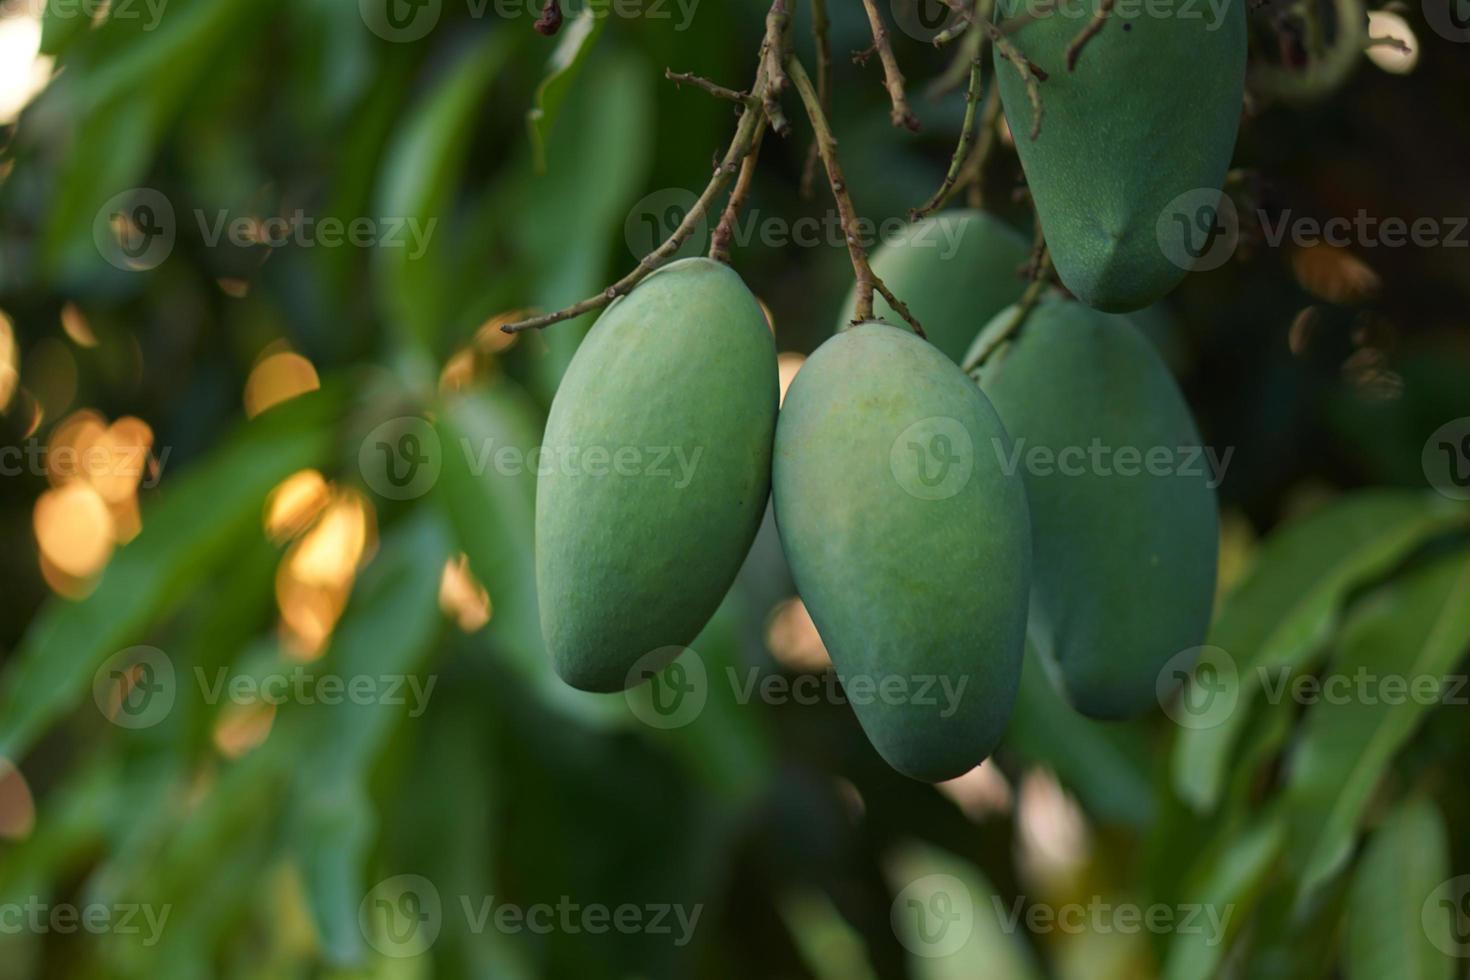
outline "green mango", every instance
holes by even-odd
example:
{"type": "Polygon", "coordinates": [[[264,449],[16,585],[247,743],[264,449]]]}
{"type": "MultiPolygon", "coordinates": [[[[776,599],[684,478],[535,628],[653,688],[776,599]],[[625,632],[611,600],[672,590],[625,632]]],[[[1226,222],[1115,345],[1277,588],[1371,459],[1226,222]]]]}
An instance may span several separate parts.
{"type": "MultiPolygon", "coordinates": [[[[1067,7],[1079,16],[1052,13],[1027,22],[1010,35],[1021,52],[1049,74],[1041,83],[1042,123],[1039,137],[1032,141],[1033,110],[1016,67],[997,54],[995,64],[1003,106],[1057,272],[1068,289],[1087,305],[1109,312],[1127,312],[1147,306],[1174,289],[1209,242],[1219,194],[1234,148],[1242,107],[1247,51],[1246,13],[1244,0],[1227,0],[1223,9],[1189,0],[1169,0],[1127,13],[1115,9],[1083,50],[1073,72],[1066,70],[1066,50],[1099,5],[1099,0],[1067,7]]],[[[1003,0],[1005,17],[1034,9],[1034,4],[1003,0]]]]}
{"type": "Polygon", "coordinates": [[[1030,583],[1030,528],[1022,481],[998,465],[1010,440],[989,401],[947,357],[907,330],[869,321],[831,337],[806,361],[790,387],[778,422],[773,467],[773,500],[778,530],[797,586],[866,735],[890,766],[915,779],[934,781],[955,777],[980,763],[998,743],[1008,722],[1018,687],[1030,583]]]}
{"type": "MultiPolygon", "coordinates": [[[[881,244],[870,257],[875,272],[921,323],[930,341],[952,360],[958,362],[979,328],[1005,307],[1018,300],[1026,285],[1019,275],[1032,250],[1029,240],[993,215],[979,210],[945,211],[905,227],[903,233],[881,244]]],[[[838,331],[850,326],[855,316],[856,290],[853,286],[837,324],[838,331]]],[[[898,326],[903,322],[880,295],[875,297],[874,315],[898,326]]]]}
{"type": "Polygon", "coordinates": [[[552,402],[537,468],[536,573],[542,629],[558,675],[575,688],[604,692],[624,690],[665,664],[677,650],[650,657],[668,647],[685,647],[700,632],[729,589],[755,535],[768,497],[772,446],[779,399],[774,340],[755,298],[731,268],[704,258],[690,258],[664,266],[606,309],[577,350],[552,402]]]}
{"type": "MultiPolygon", "coordinates": [[[[997,348],[979,369],[978,379],[1014,439],[1016,454],[1006,467],[1025,476],[1034,538],[1034,578],[1029,631],[1064,696],[1084,715],[1117,720],[1143,713],[1158,704],[1160,673],[1172,657],[1204,642],[1212,610],[1219,536],[1214,463],[1203,447],[1185,400],[1155,348],[1127,318],[1102,314],[1058,297],[1047,297],[1034,309],[1017,334],[997,348]]],[[[1002,312],[977,338],[972,353],[991,345],[996,332],[1008,326],[1014,310],[1002,312]]]]}

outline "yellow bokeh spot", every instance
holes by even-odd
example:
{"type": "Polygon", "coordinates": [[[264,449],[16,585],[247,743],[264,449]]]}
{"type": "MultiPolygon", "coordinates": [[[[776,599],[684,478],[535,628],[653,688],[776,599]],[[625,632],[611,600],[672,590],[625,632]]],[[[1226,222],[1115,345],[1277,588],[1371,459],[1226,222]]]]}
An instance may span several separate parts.
{"type": "Polygon", "coordinates": [[[63,329],[66,334],[74,343],[84,348],[96,348],[98,340],[86,317],[74,303],[68,301],[61,310],[60,318],[63,329]]]}
{"type": "Polygon", "coordinates": [[[1387,10],[1369,11],[1369,36],[1374,42],[1366,50],[1367,57],[1382,70],[1395,74],[1408,74],[1415,68],[1419,59],[1419,41],[1411,25],[1400,14],[1387,10]],[[1382,43],[1391,39],[1394,43],[1382,43]]]}
{"type": "Polygon", "coordinates": [[[7,411],[17,388],[19,377],[17,347],[12,320],[0,310],[0,411],[7,411]]]}
{"type": "Polygon", "coordinates": [[[275,487],[267,499],[264,524],[267,535],[274,541],[285,541],[301,533],[320,515],[330,499],[330,487],[320,472],[313,469],[305,469],[292,474],[275,487]]]}
{"type": "Polygon", "coordinates": [[[101,571],[111,556],[115,540],[113,519],[105,501],[92,485],[78,481],[48,490],[39,497],[34,507],[34,528],[41,555],[62,574],[84,580],[101,571]]]}
{"type": "Polygon", "coordinates": [[[255,365],[247,380],[244,391],[244,405],[247,417],[253,418],[274,406],[319,388],[320,383],[316,370],[309,360],[294,351],[283,349],[273,349],[265,354],[255,365]]]}
{"type": "Polygon", "coordinates": [[[263,743],[270,734],[276,714],[275,705],[260,703],[244,705],[229,703],[221,711],[214,725],[212,736],[216,749],[227,758],[240,758],[263,743]]]}
{"type": "Polygon", "coordinates": [[[340,491],[332,500],[318,521],[293,547],[288,559],[293,577],[304,584],[330,586],[350,582],[375,535],[375,520],[369,502],[357,491],[340,491]]]}
{"type": "Polygon", "coordinates": [[[439,602],[441,610],[455,621],[461,630],[467,633],[473,632],[484,626],[491,618],[493,610],[488,592],[469,569],[467,556],[462,553],[456,558],[452,558],[447,561],[442,574],[439,593],[439,602]]]}
{"type": "Polygon", "coordinates": [[[282,640],[288,654],[299,660],[309,660],[321,655],[347,603],[358,568],[369,559],[376,546],[376,516],[368,500],[356,491],[337,490],[313,525],[289,548],[277,571],[276,596],[281,615],[282,640]]]}
{"type": "Polygon", "coordinates": [[[783,405],[789,388],[806,359],[803,354],[792,352],[784,352],[778,355],[778,373],[780,397],[780,401],[783,405]]]}
{"type": "Polygon", "coordinates": [[[825,670],[831,666],[830,656],[803,602],[798,598],[791,598],[780,603],[773,612],[768,622],[766,635],[767,645],[777,660],[792,670],[813,672],[825,670]]]}

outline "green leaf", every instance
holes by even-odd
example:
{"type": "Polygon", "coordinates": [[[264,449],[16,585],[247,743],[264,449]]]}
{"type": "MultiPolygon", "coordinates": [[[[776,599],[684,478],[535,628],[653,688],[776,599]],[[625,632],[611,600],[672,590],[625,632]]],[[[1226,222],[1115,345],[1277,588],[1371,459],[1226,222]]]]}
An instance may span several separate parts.
{"type": "Polygon", "coordinates": [[[1142,827],[1150,822],[1153,812],[1153,790],[1149,773],[1149,744],[1146,733],[1137,726],[1095,722],[1079,714],[1065,703],[1046,676],[1034,651],[1028,643],[1017,702],[1003,743],[1028,761],[1050,767],[1067,787],[1075,792],[1089,813],[1106,820],[1142,827]]]}
{"type": "Polygon", "coordinates": [[[444,466],[433,493],[449,519],[474,576],[485,586],[492,604],[492,618],[484,630],[485,638],[546,705],[571,718],[600,727],[628,721],[622,698],[606,699],[569,688],[553,672],[542,638],[535,582],[533,527],[539,444],[544,421],[531,400],[514,382],[501,379],[486,389],[447,396],[435,416],[444,466]]]}
{"type": "Polygon", "coordinates": [[[1289,764],[1285,797],[1291,817],[1291,851],[1301,875],[1303,895],[1339,870],[1350,856],[1364,810],[1398,749],[1406,743],[1426,713],[1445,694],[1444,676],[1470,647],[1470,559],[1461,551],[1390,582],[1365,601],[1345,625],[1340,640],[1341,652],[1330,667],[1321,699],[1311,707],[1289,764]]]}
{"type": "Polygon", "coordinates": [[[536,90],[534,107],[527,112],[527,119],[537,172],[546,171],[547,140],[574,81],[601,34],[607,18],[607,0],[590,0],[578,15],[563,25],[557,45],[548,61],[546,74],[536,90]]]}
{"type": "Polygon", "coordinates": [[[440,577],[451,546],[443,529],[432,513],[417,517],[385,539],[379,553],[365,571],[323,661],[324,670],[343,681],[345,690],[367,678],[382,697],[294,706],[293,723],[275,735],[305,750],[297,761],[294,850],[302,866],[305,889],[329,961],[342,965],[358,962],[364,952],[357,907],[367,890],[363,878],[377,820],[367,792],[372,768],[394,725],[416,720],[411,712],[424,709],[437,678],[419,669],[444,623],[437,602],[440,577]]]}
{"type": "Polygon", "coordinates": [[[265,498],[276,484],[296,470],[321,465],[328,452],[339,399],[325,391],[303,396],[247,424],[214,457],[197,463],[174,484],[165,480],[158,504],[145,511],[142,534],[115,555],[94,591],[80,602],[54,600],[38,615],[9,666],[0,689],[0,757],[18,759],[57,717],[89,696],[94,673],[109,655],[138,641],[145,630],[172,606],[210,578],[211,570],[234,555],[244,535],[258,534],[265,498]]]}
{"type": "Polygon", "coordinates": [[[1385,573],[1431,536],[1467,521],[1467,510],[1441,497],[1417,492],[1380,490],[1357,493],[1276,532],[1265,543],[1247,580],[1227,599],[1211,633],[1210,643],[1231,656],[1238,671],[1237,701],[1230,713],[1215,727],[1185,729],[1175,747],[1172,776],[1179,795],[1198,811],[1207,812],[1217,806],[1235,745],[1251,715],[1251,702],[1265,673],[1284,667],[1300,670],[1332,632],[1349,592],[1385,573]]]}
{"type": "MultiPolygon", "coordinates": [[[[563,122],[553,134],[551,158],[544,176],[527,176],[518,196],[525,207],[513,231],[535,274],[527,299],[528,305],[555,310],[597,292],[631,268],[644,256],[632,254],[622,233],[631,203],[638,198],[652,165],[651,143],[641,135],[655,127],[656,88],[650,77],[655,68],[645,59],[634,55],[609,52],[597,62],[597,85],[588,87],[566,106],[563,122]],[[609,275],[608,245],[616,241],[614,273],[609,275]]],[[[535,393],[548,402],[593,318],[591,314],[524,338],[521,348],[544,348],[546,355],[535,360],[535,393]]],[[[701,186],[708,173],[699,176],[701,186]]]]}
{"type": "Polygon", "coordinates": [[[1453,948],[1449,935],[1450,917],[1443,916],[1443,946],[1437,949],[1422,918],[1422,908],[1428,897],[1452,874],[1445,823],[1438,809],[1431,801],[1419,800],[1400,805],[1374,834],[1355,875],[1350,892],[1344,941],[1343,967],[1347,980],[1377,980],[1388,976],[1401,980],[1450,980],[1454,963],[1440,948],[1453,948]]]}
{"type": "Polygon", "coordinates": [[[494,32],[481,45],[466,50],[422,103],[416,106],[388,149],[378,193],[378,215],[387,220],[403,222],[404,232],[390,242],[386,237],[375,253],[378,272],[376,283],[380,305],[400,338],[433,351],[458,298],[449,287],[447,248],[451,231],[446,225],[452,212],[471,137],[482,113],[487,92],[511,49],[505,32],[494,32]]]}
{"type": "Polygon", "coordinates": [[[1214,976],[1229,947],[1229,939],[1238,932],[1259,899],[1272,870],[1279,859],[1285,836],[1283,826],[1279,819],[1267,815],[1244,830],[1206,858],[1183,893],[1191,904],[1200,907],[1199,929],[1177,933],[1170,942],[1162,976],[1167,980],[1206,980],[1214,976]]]}

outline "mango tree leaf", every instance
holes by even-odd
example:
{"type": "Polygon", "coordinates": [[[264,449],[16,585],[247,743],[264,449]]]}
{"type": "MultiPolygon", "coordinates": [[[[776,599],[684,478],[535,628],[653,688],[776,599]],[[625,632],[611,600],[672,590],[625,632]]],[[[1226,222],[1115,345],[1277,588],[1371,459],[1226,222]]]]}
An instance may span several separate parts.
{"type": "Polygon", "coordinates": [[[390,240],[386,235],[376,251],[378,297],[386,318],[399,333],[399,338],[433,351],[457,296],[449,287],[447,272],[450,229],[445,226],[452,209],[469,144],[489,87],[501,69],[510,48],[505,32],[494,32],[482,45],[466,50],[421,105],[417,105],[389,148],[378,194],[378,212],[383,218],[402,223],[402,233],[390,240]]]}
{"type": "Polygon", "coordinates": [[[37,616],[6,672],[0,694],[0,757],[19,758],[50,723],[89,695],[94,673],[108,656],[131,644],[175,602],[209,579],[211,569],[230,559],[245,535],[258,534],[265,499],[275,485],[296,470],[322,464],[331,444],[332,420],[340,403],[336,395],[323,391],[303,396],[249,423],[213,457],[199,463],[172,485],[165,481],[158,505],[145,510],[142,533],[113,558],[94,591],[80,602],[54,600],[37,616]]]}
{"type": "MultiPolygon", "coordinates": [[[[532,306],[554,310],[598,292],[644,257],[632,253],[622,234],[630,209],[644,185],[652,160],[650,142],[641,136],[655,126],[653,68],[643,57],[609,52],[597,62],[597,85],[588,87],[566,105],[563,122],[552,135],[550,159],[544,176],[527,175],[518,196],[525,208],[514,230],[536,276],[525,300],[532,306]],[[619,246],[614,253],[616,274],[608,276],[608,245],[615,240],[619,246]]],[[[591,314],[523,338],[522,349],[542,348],[547,354],[536,361],[536,395],[548,402],[593,318],[591,314]]],[[[707,174],[698,177],[701,187],[707,174]]]]}
{"type": "Polygon", "coordinates": [[[294,849],[302,868],[308,903],[319,928],[327,960],[341,964],[358,962],[364,949],[356,912],[366,890],[363,876],[376,822],[366,786],[392,726],[423,712],[437,679],[420,668],[443,623],[437,602],[440,577],[451,546],[433,512],[420,515],[385,539],[379,553],[366,570],[323,660],[324,669],[348,690],[365,680],[373,684],[376,697],[296,706],[292,724],[278,736],[306,750],[297,761],[294,849]]]}
{"type": "Polygon", "coordinates": [[[1167,980],[1206,980],[1214,976],[1229,947],[1229,940],[1236,935],[1260,898],[1272,870],[1279,859],[1285,836],[1284,826],[1279,818],[1268,814],[1243,830],[1205,858],[1183,892],[1199,911],[1195,916],[1197,928],[1178,932],[1170,943],[1162,975],[1167,980]]]}
{"type": "MultiPolygon", "coordinates": [[[[158,139],[188,97],[199,92],[198,79],[218,64],[222,45],[248,45],[249,29],[266,24],[276,0],[255,3],[250,0],[177,0],[168,4],[154,24],[154,12],[140,2],[133,17],[113,17],[86,37],[119,42],[91,64],[77,66],[70,77],[63,73],[49,95],[61,100],[67,116],[78,120],[48,210],[43,254],[51,271],[67,270],[90,276],[107,269],[92,240],[94,218],[111,197],[135,184],[146,171],[158,139]]],[[[173,201],[176,229],[182,230],[186,217],[180,201],[173,201]]],[[[59,4],[80,21],[78,5],[59,4]]],[[[63,35],[52,33],[57,45],[65,42],[63,35]]]]}
{"type": "Polygon", "coordinates": [[[594,48],[607,19],[607,0],[588,0],[580,13],[563,26],[556,46],[547,64],[547,73],[536,90],[534,107],[528,111],[527,117],[536,170],[543,173],[546,168],[547,139],[576,76],[594,48]]]}
{"type": "Polygon", "coordinates": [[[1231,656],[1238,674],[1237,701],[1232,711],[1213,727],[1185,729],[1175,746],[1172,778],[1181,797],[1198,811],[1209,812],[1218,804],[1235,743],[1251,716],[1251,702],[1264,676],[1277,668],[1300,669],[1331,633],[1344,600],[1353,589],[1385,573],[1432,535],[1465,522],[1470,511],[1441,497],[1409,491],[1384,490],[1358,493],[1274,533],[1261,548],[1251,575],[1225,602],[1208,641],[1231,656]]]}
{"type": "Polygon", "coordinates": [[[1028,642],[1018,697],[1003,744],[1027,760],[1047,766],[1076,794],[1090,814],[1101,818],[1134,826],[1146,826],[1153,816],[1153,791],[1149,771],[1149,744],[1146,734],[1135,726],[1095,722],[1075,712],[1055,691],[1028,642]]]}
{"type": "Polygon", "coordinates": [[[444,465],[433,493],[452,524],[456,541],[467,556],[471,572],[487,588],[493,616],[483,631],[486,639],[547,706],[581,722],[601,727],[627,723],[628,717],[621,698],[607,699],[571,689],[554,674],[542,638],[535,583],[534,544],[535,491],[540,439],[544,421],[531,400],[513,381],[501,380],[486,389],[447,396],[435,418],[444,465]]]}
{"type": "Polygon", "coordinates": [[[1450,918],[1443,916],[1443,947],[1436,948],[1421,917],[1424,901],[1452,874],[1444,819],[1432,801],[1420,800],[1403,804],[1391,814],[1374,834],[1356,871],[1350,892],[1344,941],[1343,968],[1348,980],[1375,980],[1389,976],[1402,980],[1451,980],[1455,964],[1440,949],[1451,948],[1449,934],[1450,918]]]}
{"type": "Polygon", "coordinates": [[[1362,604],[1342,630],[1339,653],[1324,681],[1323,696],[1310,710],[1289,763],[1285,798],[1291,817],[1291,852],[1302,877],[1303,895],[1339,870],[1349,857],[1364,809],[1395,754],[1408,740],[1427,712],[1446,693],[1445,676],[1470,647],[1470,558],[1460,551],[1388,583],[1362,604]]]}

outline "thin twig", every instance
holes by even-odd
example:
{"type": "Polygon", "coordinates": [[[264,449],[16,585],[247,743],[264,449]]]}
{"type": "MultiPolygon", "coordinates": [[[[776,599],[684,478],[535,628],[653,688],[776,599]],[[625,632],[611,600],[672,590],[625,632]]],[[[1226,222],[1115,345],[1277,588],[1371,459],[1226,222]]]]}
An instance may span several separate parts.
{"type": "Polygon", "coordinates": [[[965,362],[961,369],[967,374],[973,374],[989,357],[996,350],[1011,338],[1022,326],[1039,301],[1048,284],[1051,263],[1049,252],[1043,246],[1036,275],[1023,294],[1010,321],[983,347],[965,362]]]}
{"type": "Polygon", "coordinates": [[[922,125],[910,109],[905,91],[905,81],[891,47],[888,33],[874,0],[863,0],[874,42],[873,50],[878,54],[883,70],[885,85],[892,105],[891,118],[894,125],[918,132],[922,125]]]}
{"type": "Polygon", "coordinates": [[[983,59],[977,56],[972,65],[969,84],[966,95],[966,105],[959,139],[948,169],[939,189],[921,206],[910,211],[910,220],[918,220],[938,210],[951,196],[959,178],[975,137],[975,115],[980,99],[983,59]]]}
{"type": "MultiPolygon", "coordinates": [[[[830,111],[831,57],[830,48],[830,23],[826,9],[826,0],[812,0],[812,29],[817,61],[817,85],[819,97],[824,113],[830,111]]],[[[803,170],[800,192],[803,199],[810,199],[814,194],[817,172],[820,161],[818,148],[814,139],[808,151],[803,170]]]]}
{"type": "Polygon", "coordinates": [[[1101,0],[1099,7],[1090,21],[1069,44],[1066,53],[1067,72],[1072,73],[1083,50],[1090,41],[1101,32],[1115,4],[1115,0],[1101,0]]]}
{"type": "Polygon", "coordinates": [[[1044,70],[1025,57],[1010,39],[1005,36],[993,22],[988,22],[984,25],[998,54],[1013,65],[1023,81],[1033,113],[1033,121],[1030,137],[1033,141],[1040,135],[1043,110],[1039,82],[1047,80],[1048,76],[1044,70]]]}
{"type": "Polygon", "coordinates": [[[786,0],[774,0],[766,19],[766,32],[761,55],[768,81],[763,91],[762,100],[766,116],[775,132],[784,138],[790,131],[790,125],[780,104],[780,94],[789,84],[784,68],[786,44],[785,39],[790,20],[786,7],[786,0]]]}
{"type": "Polygon", "coordinates": [[[700,89],[715,97],[735,102],[752,108],[760,106],[760,102],[747,92],[734,90],[717,84],[700,76],[689,73],[676,72],[666,68],[665,77],[677,85],[690,85],[700,89]]]}
{"type": "MultiPolygon", "coordinates": [[[[531,329],[539,329],[604,308],[617,298],[628,293],[649,274],[671,259],[704,217],[713,202],[752,151],[757,135],[763,127],[764,117],[760,111],[746,110],[741,115],[735,136],[721,161],[716,166],[709,183],[671,236],[651,253],[641,259],[633,270],[603,291],[557,312],[539,316],[500,327],[505,333],[515,333],[531,329]]],[[[763,69],[758,73],[756,90],[763,91],[765,87],[765,74],[763,69]]]]}
{"type": "Polygon", "coordinates": [[[943,0],[946,6],[958,16],[956,23],[942,31],[932,40],[935,47],[941,47],[968,31],[976,19],[974,8],[975,3],[967,3],[963,0],[943,0]]]}
{"type": "MultiPolygon", "coordinates": [[[[971,66],[975,59],[981,56],[988,39],[987,33],[979,29],[965,34],[954,56],[943,72],[927,85],[924,92],[926,99],[935,100],[962,87],[968,79],[971,66]]],[[[982,15],[989,20],[989,13],[982,15]]]]}
{"type": "Polygon", "coordinates": [[[730,260],[730,246],[734,239],[735,226],[749,193],[759,156],[762,140],[767,127],[758,126],[749,151],[742,162],[740,172],[719,222],[712,236],[709,254],[709,258],[728,264],[730,260]]]}
{"type": "Polygon", "coordinates": [[[857,283],[857,300],[855,310],[855,322],[873,319],[874,290],[881,294],[893,310],[906,321],[918,336],[925,337],[923,329],[904,304],[897,299],[870,267],[859,229],[856,209],[849,194],[836,152],[837,142],[809,78],[799,60],[793,55],[788,59],[787,68],[810,119],[836,204],[857,283]]]}
{"type": "Polygon", "coordinates": [[[979,141],[965,167],[957,187],[969,188],[969,206],[978,209],[984,204],[984,170],[999,140],[1000,121],[1003,108],[997,88],[993,84],[987,95],[979,132],[979,141]]]}

